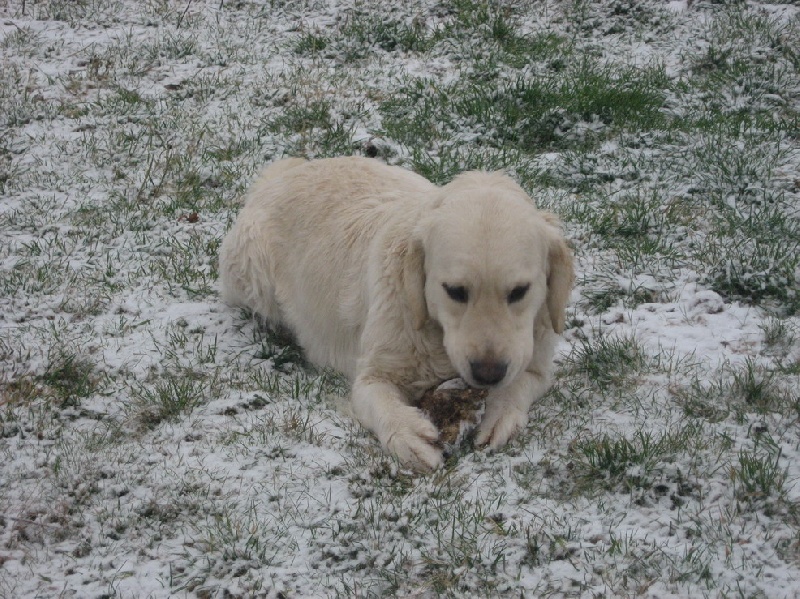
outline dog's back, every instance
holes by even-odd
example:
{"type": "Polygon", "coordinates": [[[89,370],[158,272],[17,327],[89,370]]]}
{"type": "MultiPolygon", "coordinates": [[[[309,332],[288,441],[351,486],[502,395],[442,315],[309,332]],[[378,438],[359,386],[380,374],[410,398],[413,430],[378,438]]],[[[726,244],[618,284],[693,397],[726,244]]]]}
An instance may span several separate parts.
{"type": "Polygon", "coordinates": [[[220,254],[220,273],[224,300],[229,303],[249,307],[272,323],[287,326],[294,332],[312,362],[333,367],[349,375],[354,374],[361,333],[370,299],[368,282],[371,245],[387,226],[411,227],[419,207],[437,188],[425,179],[402,169],[387,166],[376,160],[352,157],[311,161],[293,158],[273,163],[262,172],[247,195],[242,213],[223,243],[220,254]]]}

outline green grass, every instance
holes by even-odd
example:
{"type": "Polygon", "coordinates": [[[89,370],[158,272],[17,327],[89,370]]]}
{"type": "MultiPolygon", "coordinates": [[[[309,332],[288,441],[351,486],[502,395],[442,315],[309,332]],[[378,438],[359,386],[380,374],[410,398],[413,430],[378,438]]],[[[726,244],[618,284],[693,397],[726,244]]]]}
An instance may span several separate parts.
{"type": "MultiPolygon", "coordinates": [[[[465,126],[481,135],[481,143],[496,148],[514,148],[528,153],[575,147],[592,148],[619,131],[631,127],[647,130],[661,128],[667,122],[661,111],[664,101],[662,89],[668,82],[661,68],[626,69],[621,72],[588,59],[568,68],[528,78],[498,79],[495,74],[474,73],[444,87],[422,80],[410,81],[397,98],[384,103],[381,107],[386,133],[407,145],[428,147],[439,138],[456,135],[459,128],[465,126]]],[[[555,47],[550,50],[556,55],[560,48],[555,47]]]]}
{"type": "Polygon", "coordinates": [[[780,452],[771,451],[765,454],[760,454],[755,451],[749,451],[741,450],[738,457],[738,463],[731,468],[731,479],[736,488],[737,497],[751,503],[758,500],[763,500],[781,494],[787,477],[786,468],[780,465],[780,452]]]}
{"type": "Polygon", "coordinates": [[[141,385],[133,390],[132,412],[136,420],[145,428],[152,428],[165,421],[174,420],[181,416],[189,414],[193,409],[206,401],[209,393],[209,381],[197,373],[190,371],[186,372],[170,372],[152,385],[141,385]]]}
{"type": "Polygon", "coordinates": [[[680,430],[658,433],[641,429],[629,437],[606,434],[601,436],[575,440],[571,447],[574,462],[570,474],[573,484],[572,492],[595,496],[600,488],[605,490],[630,493],[638,503],[643,504],[668,496],[674,507],[683,503],[685,497],[695,494],[699,491],[685,480],[685,474],[671,466],[680,452],[703,451],[709,442],[702,438],[705,428],[698,423],[690,423],[680,430]]]}
{"type": "Polygon", "coordinates": [[[623,336],[610,336],[600,331],[592,338],[584,338],[577,340],[567,360],[568,369],[580,376],[584,376],[601,391],[614,386],[630,384],[632,378],[647,372],[649,368],[649,362],[648,357],[635,338],[623,336]]]}
{"type": "Polygon", "coordinates": [[[759,415],[791,419],[796,416],[798,405],[798,396],[791,388],[790,379],[782,377],[780,368],[773,369],[765,367],[749,357],[744,363],[736,367],[726,367],[714,376],[706,375],[705,380],[695,380],[690,384],[676,389],[675,392],[688,416],[704,418],[711,421],[716,421],[732,415],[739,422],[754,422],[759,415]]]}
{"type": "Polygon", "coordinates": [[[101,382],[91,361],[76,354],[66,351],[59,351],[56,355],[52,356],[45,372],[41,377],[41,381],[51,389],[62,407],[71,404],[78,404],[80,399],[91,396],[101,388],[101,382]]]}

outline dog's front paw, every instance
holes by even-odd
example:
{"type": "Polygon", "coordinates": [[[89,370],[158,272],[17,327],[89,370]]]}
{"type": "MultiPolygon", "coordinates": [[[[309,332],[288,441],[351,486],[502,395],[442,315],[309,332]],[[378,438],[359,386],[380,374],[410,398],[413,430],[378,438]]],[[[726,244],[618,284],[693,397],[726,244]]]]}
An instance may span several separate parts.
{"type": "Polygon", "coordinates": [[[528,414],[515,407],[505,405],[493,410],[488,406],[478,430],[475,442],[478,446],[487,445],[492,449],[497,449],[503,446],[526,426],[528,419],[528,414]]]}
{"type": "Polygon", "coordinates": [[[442,451],[434,446],[439,434],[435,426],[414,407],[404,407],[393,424],[393,430],[385,443],[387,450],[393,454],[405,465],[422,472],[434,470],[442,465],[443,461],[442,451]]]}

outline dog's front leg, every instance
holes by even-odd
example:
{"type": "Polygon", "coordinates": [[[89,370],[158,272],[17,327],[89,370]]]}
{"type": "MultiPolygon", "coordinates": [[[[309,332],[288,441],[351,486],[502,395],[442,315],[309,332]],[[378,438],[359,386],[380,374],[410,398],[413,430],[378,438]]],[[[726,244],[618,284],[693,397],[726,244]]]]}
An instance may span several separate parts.
{"type": "Polygon", "coordinates": [[[404,464],[421,471],[434,470],[443,463],[442,452],[432,444],[438,439],[438,430],[418,409],[408,405],[404,393],[393,383],[372,377],[358,376],[355,381],[352,390],[352,402],[354,414],[361,423],[375,434],[385,449],[394,455],[404,464]]]}
{"type": "Polygon", "coordinates": [[[476,439],[476,445],[487,445],[492,449],[496,449],[504,445],[524,428],[528,421],[528,413],[532,403],[543,395],[550,386],[549,376],[530,371],[524,371],[513,381],[508,386],[498,389],[492,390],[487,397],[485,412],[481,421],[476,439]]]}

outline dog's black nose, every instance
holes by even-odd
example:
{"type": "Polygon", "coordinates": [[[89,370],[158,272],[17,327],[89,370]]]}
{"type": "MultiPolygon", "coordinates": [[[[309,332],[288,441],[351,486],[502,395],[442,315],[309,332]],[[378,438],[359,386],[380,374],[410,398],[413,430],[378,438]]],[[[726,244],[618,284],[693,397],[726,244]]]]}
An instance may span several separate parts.
{"type": "Polygon", "coordinates": [[[472,376],[476,382],[481,385],[494,385],[500,382],[504,377],[507,371],[508,363],[491,360],[484,360],[480,361],[470,361],[472,376]]]}

